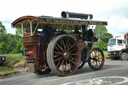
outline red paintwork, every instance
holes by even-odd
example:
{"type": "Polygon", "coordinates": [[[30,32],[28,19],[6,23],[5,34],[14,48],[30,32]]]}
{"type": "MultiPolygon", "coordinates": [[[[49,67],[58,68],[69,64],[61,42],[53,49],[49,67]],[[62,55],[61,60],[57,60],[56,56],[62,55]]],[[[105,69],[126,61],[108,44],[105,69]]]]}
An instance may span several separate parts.
{"type": "MultiPolygon", "coordinates": [[[[25,20],[28,19],[31,21],[32,20],[40,20],[40,19],[34,16],[25,16],[21,17],[17,19],[13,22],[12,21],[12,26],[14,26],[18,23],[24,23],[25,20]]],[[[42,19],[41,21],[43,21],[42,19]]]]}
{"type": "Polygon", "coordinates": [[[28,56],[27,55],[27,60],[32,59],[34,59],[37,64],[38,68],[42,69],[42,67],[43,69],[46,63],[46,54],[47,44],[38,42],[40,41],[40,38],[38,38],[42,35],[36,35],[31,37],[30,34],[31,33],[24,33],[24,39],[23,37],[24,41],[24,44],[25,48],[29,51],[26,51],[26,53],[28,56]]]}

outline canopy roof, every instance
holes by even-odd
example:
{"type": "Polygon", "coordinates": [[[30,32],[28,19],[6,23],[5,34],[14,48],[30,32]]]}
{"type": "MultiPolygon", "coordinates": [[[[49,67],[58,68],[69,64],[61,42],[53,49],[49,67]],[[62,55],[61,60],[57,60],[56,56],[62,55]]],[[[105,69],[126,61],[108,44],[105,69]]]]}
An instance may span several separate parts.
{"type": "Polygon", "coordinates": [[[16,27],[16,28],[21,26],[22,23],[26,23],[26,21],[29,22],[33,22],[31,23],[35,22],[38,23],[36,22],[47,24],[59,24],[74,25],[107,25],[107,22],[106,21],[102,21],[88,20],[82,19],[68,18],[59,18],[48,16],[25,16],[21,17],[17,19],[13,22],[12,21],[12,25],[11,23],[12,27],[16,27]]]}

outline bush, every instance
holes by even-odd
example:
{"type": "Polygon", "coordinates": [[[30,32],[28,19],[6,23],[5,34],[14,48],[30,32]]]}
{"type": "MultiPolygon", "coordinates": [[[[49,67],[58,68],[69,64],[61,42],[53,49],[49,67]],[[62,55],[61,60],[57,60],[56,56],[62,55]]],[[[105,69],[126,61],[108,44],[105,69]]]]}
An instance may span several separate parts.
{"type": "Polygon", "coordinates": [[[99,40],[98,42],[93,44],[93,47],[97,47],[104,51],[107,51],[107,43],[103,42],[105,41],[99,40]]]}

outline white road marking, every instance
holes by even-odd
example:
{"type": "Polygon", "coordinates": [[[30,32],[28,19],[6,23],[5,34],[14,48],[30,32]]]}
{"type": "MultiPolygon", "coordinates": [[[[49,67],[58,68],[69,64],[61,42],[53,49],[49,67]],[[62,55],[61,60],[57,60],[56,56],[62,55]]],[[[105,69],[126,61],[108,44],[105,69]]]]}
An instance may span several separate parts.
{"type": "Polygon", "coordinates": [[[128,83],[128,77],[120,76],[108,76],[106,77],[101,77],[90,79],[82,80],[71,82],[65,83],[60,85],[120,85],[126,83],[128,83]],[[122,81],[117,82],[113,82],[112,78],[113,79],[121,79],[122,81]]]}

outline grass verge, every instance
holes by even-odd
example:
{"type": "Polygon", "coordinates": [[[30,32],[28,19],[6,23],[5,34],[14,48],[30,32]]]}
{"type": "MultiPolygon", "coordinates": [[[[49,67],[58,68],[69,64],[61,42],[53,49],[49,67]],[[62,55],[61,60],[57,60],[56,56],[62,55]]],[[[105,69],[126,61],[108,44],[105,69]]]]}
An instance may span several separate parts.
{"type": "Polygon", "coordinates": [[[16,68],[20,68],[24,66],[24,58],[21,53],[17,54],[1,54],[5,56],[6,56],[6,61],[4,66],[0,66],[0,76],[7,76],[12,74],[19,73],[15,70],[13,69],[16,68]]]}
{"type": "Polygon", "coordinates": [[[24,61],[24,58],[21,53],[17,54],[5,54],[7,60],[11,61],[13,63],[17,61],[18,62],[24,61]]]}
{"type": "Polygon", "coordinates": [[[17,73],[18,72],[12,69],[14,68],[10,68],[6,66],[0,66],[0,76],[6,76],[17,73]]]}
{"type": "Polygon", "coordinates": [[[6,63],[8,67],[14,67],[14,65],[20,62],[24,62],[24,58],[21,53],[17,54],[4,54],[6,57],[6,63]]]}

